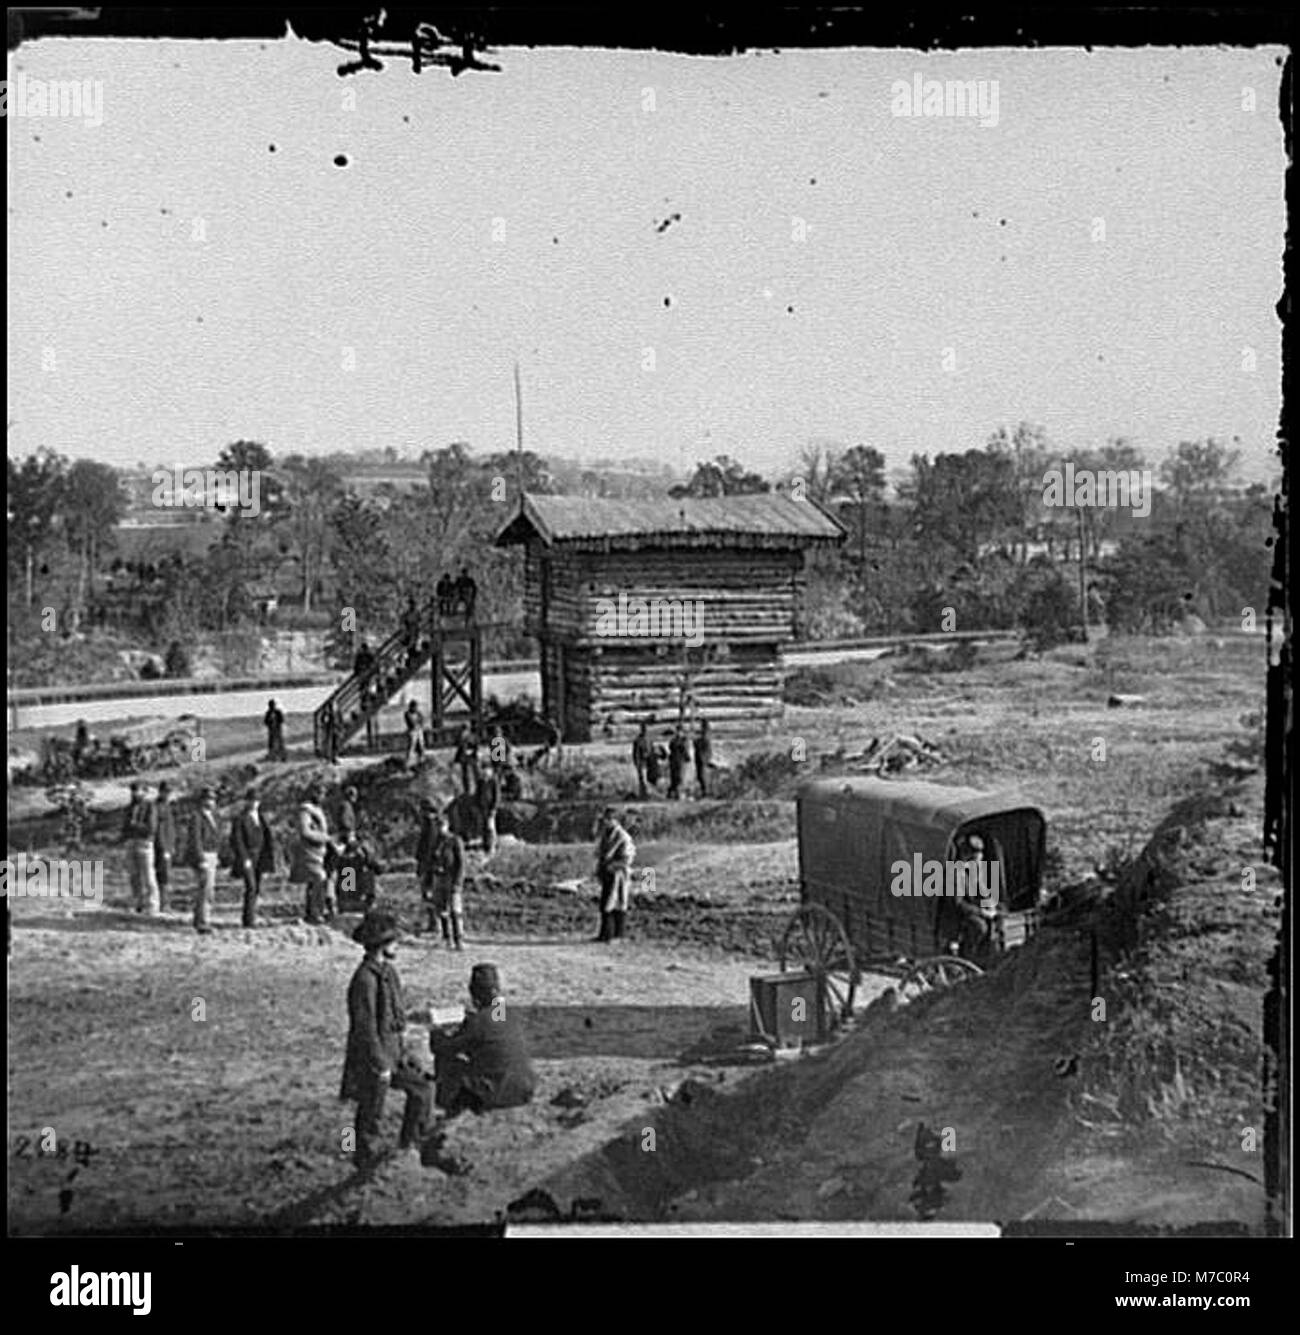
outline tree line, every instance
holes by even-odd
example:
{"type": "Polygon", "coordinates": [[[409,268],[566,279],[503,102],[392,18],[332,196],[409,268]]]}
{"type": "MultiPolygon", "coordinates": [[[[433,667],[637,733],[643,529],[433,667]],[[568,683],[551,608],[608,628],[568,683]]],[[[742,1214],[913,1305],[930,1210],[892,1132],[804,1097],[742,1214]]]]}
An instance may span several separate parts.
{"type": "MultiPolygon", "coordinates": [[[[49,450],[8,462],[9,622],[18,640],[48,626],[52,607],[65,634],[111,626],[154,648],[191,645],[197,636],[259,626],[269,590],[300,623],[328,628],[328,651],[338,666],[350,660],[358,635],[378,642],[393,630],[408,592],[423,601],[441,574],[467,566],[478,582],[480,619],[516,628],[521,623],[522,569],[517,554],[490,546],[521,491],[613,495],[724,496],[779,491],[813,502],[838,518],[848,535],[843,546],[811,555],[802,629],[810,638],[949,629],[1024,628],[1046,642],[1078,634],[1083,618],[1122,631],[1164,632],[1192,614],[1213,622],[1266,605],[1274,496],[1264,484],[1239,485],[1239,451],[1215,439],[1181,443],[1154,465],[1124,439],[1082,452],[1054,449],[1041,428],[1023,423],[995,432],[981,449],[914,456],[892,485],[879,449],[809,445],[785,474],[767,479],[726,455],[700,462],[685,482],[511,452],[476,455],[463,442],[424,451],[418,462],[423,485],[413,491],[382,482],[361,492],[347,484],[348,459],[291,454],[277,459],[262,442],[238,440],[219,452],[217,470],[256,473],[260,484],[256,514],[232,506],[203,525],[154,530],[148,555],[123,556],[122,526],[129,507],[116,469],[90,460],[70,461],[49,450]],[[1069,463],[1076,472],[1149,474],[1152,484],[1145,511],[1131,504],[1047,505],[1044,478],[1069,463]]],[[[505,629],[488,648],[508,655],[531,650],[519,631],[505,629]]],[[[183,650],[168,670],[184,672],[183,650]]]]}

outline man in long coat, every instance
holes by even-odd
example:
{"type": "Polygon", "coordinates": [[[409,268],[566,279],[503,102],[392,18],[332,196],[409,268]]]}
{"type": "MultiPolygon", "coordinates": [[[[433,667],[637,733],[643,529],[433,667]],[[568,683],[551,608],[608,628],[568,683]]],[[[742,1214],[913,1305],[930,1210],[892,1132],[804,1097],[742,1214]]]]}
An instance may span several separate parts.
{"type": "Polygon", "coordinates": [[[514,1010],[506,1005],[496,965],[481,963],[472,968],[469,987],[472,1006],[459,1030],[449,1035],[437,1029],[430,1030],[430,1045],[436,1060],[437,1106],[452,1115],[464,1111],[482,1112],[530,1103],[536,1088],[536,1078],[514,1010]]]}
{"type": "Polygon", "coordinates": [[[431,1082],[403,1059],[402,1038],[407,1019],[399,976],[393,964],[402,926],[392,913],[372,909],[353,933],[353,939],[365,949],[365,957],[354,974],[348,989],[349,1032],[340,1098],[357,1102],[355,1166],[361,1171],[373,1165],[379,1156],[380,1124],[389,1087],[405,1091],[406,1103],[399,1139],[399,1149],[416,1148],[426,1132],[432,1106],[431,1082]]]}
{"type": "Polygon", "coordinates": [[[243,883],[242,927],[251,928],[257,926],[257,908],[263,876],[275,870],[274,837],[255,788],[246,790],[242,810],[231,820],[230,841],[232,857],[232,873],[243,883]]]}
{"type": "Polygon", "coordinates": [[[287,756],[283,735],[285,716],[275,700],[271,699],[262,720],[267,730],[267,759],[274,762],[285,761],[287,756]]]}
{"type": "Polygon", "coordinates": [[[297,835],[293,844],[290,881],[305,886],[305,918],[308,923],[319,924],[323,916],[334,917],[334,897],[325,861],[334,851],[327,818],[322,805],[325,795],[325,785],[317,781],[309,790],[300,804],[297,816],[297,835]]]}
{"type": "Polygon", "coordinates": [[[596,847],[596,873],[600,888],[599,908],[600,914],[600,929],[596,941],[605,942],[623,937],[626,913],[629,905],[631,870],[636,850],[630,835],[620,823],[614,807],[607,807],[602,815],[596,847]]]}

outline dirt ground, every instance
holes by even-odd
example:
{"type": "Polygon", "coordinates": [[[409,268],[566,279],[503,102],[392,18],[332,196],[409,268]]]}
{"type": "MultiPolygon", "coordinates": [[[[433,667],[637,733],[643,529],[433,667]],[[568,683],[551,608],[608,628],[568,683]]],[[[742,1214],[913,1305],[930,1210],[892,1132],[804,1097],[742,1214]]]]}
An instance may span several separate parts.
{"type": "MultiPolygon", "coordinates": [[[[298,923],[299,892],[276,881],[265,897],[270,927],[243,931],[231,882],[222,882],[215,934],[200,938],[187,926],[188,876],[169,916],[149,923],[129,913],[119,851],[107,845],[104,906],[16,900],[9,970],[10,1232],[22,1234],[123,1228],[300,1228],[490,1221],[533,1190],[533,1215],[687,1220],[910,1219],[916,1122],[950,1132],[961,1179],[950,1184],[939,1218],[1101,1220],[1262,1228],[1261,1156],[1242,1158],[1241,1131],[1259,1124],[1260,1001],[1271,934],[1269,873],[1254,893],[1242,889],[1242,864],[1261,866],[1259,775],[1218,773],[1226,749],[1250,739],[1240,715],[1258,707],[1263,667],[1253,646],[1207,641],[1128,644],[927,676],[876,664],[860,704],[790,709],[781,733],[725,746],[730,774],[766,774],[726,803],[643,809],[642,862],[656,873],[629,916],[634,939],[614,948],[594,945],[587,844],[508,845],[488,864],[474,854],[467,952],[457,957],[415,937],[397,959],[410,1004],[459,1005],[472,962],[496,961],[535,1056],[542,1085],[531,1107],[451,1122],[428,1164],[393,1160],[362,1178],[339,1147],[352,1109],[336,1100],[346,1031],[345,987],[361,953],[342,933],[298,923]],[[1180,857],[1167,859],[1169,886],[1140,952],[1106,977],[1115,1023],[1099,1026],[1090,1015],[1088,942],[1077,922],[1046,931],[983,978],[899,1009],[889,1006],[890,977],[867,975],[854,1028],[835,1045],[786,1060],[752,1065],[736,1047],[747,1035],[749,977],[774,969],[774,942],[798,899],[790,756],[796,738],[814,760],[893,728],[935,739],[946,756],[935,781],[1026,788],[1049,813],[1050,880],[1074,883],[1102,863],[1132,862],[1175,807],[1208,790],[1217,803],[1177,827],[1180,857]],[[1153,1072],[1173,1053],[1212,1052],[1204,1071],[1189,1058],[1128,1101],[1116,1075],[1146,1043],[1153,1072]],[[1134,708],[1107,708],[1114,690],[1145,696],[1134,708]],[[68,1156],[37,1153],[47,1126],[68,1156]]],[[[625,795],[617,749],[575,749],[595,791],[625,795]]],[[[411,916],[415,889],[407,864],[395,860],[383,893],[411,916]]],[[[386,1115],[395,1134],[400,1095],[386,1115]]]]}

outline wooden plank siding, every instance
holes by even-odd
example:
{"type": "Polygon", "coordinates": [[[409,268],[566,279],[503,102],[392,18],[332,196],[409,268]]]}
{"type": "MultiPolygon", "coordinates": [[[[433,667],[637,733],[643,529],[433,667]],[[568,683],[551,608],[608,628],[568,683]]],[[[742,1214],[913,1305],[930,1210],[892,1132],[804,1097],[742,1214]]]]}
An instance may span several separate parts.
{"type": "Polygon", "coordinates": [[[599,736],[630,737],[642,720],[661,727],[677,721],[685,700],[688,715],[706,717],[719,732],[771,723],[782,715],[782,647],[798,634],[804,593],[806,547],[841,543],[845,535],[838,523],[808,503],[769,495],[700,500],[656,500],[637,505],[562,497],[523,497],[520,510],[496,538],[497,546],[525,546],[524,628],[539,640],[544,708],[559,720],[566,740],[585,741],[599,736]]]}

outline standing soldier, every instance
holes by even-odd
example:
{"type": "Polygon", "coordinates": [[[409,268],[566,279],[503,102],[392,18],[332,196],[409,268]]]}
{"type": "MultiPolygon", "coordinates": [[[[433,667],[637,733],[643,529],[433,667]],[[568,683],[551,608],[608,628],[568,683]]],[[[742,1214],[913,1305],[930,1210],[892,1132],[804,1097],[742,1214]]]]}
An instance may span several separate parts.
{"type": "Polygon", "coordinates": [[[91,747],[91,741],[86,720],[79,720],[76,727],[72,751],[72,756],[75,775],[80,775],[84,773],[84,767],[89,755],[91,747]]]}
{"type": "Polygon", "coordinates": [[[348,992],[349,1032],[340,1099],[357,1101],[355,1166],[361,1171],[373,1166],[377,1158],[381,1121],[388,1088],[395,1086],[407,1094],[399,1141],[399,1150],[417,1149],[427,1129],[434,1094],[430,1081],[407,1069],[402,1060],[402,1039],[406,1021],[400,979],[393,964],[402,927],[392,913],[372,909],[353,933],[353,939],[365,949],[365,957],[352,978],[348,992]]]}
{"type": "Polygon", "coordinates": [[[623,938],[626,912],[629,905],[631,869],[636,850],[630,835],[619,822],[615,808],[606,807],[599,828],[596,851],[596,873],[600,886],[600,930],[596,941],[603,943],[623,938]]]}
{"type": "Polygon", "coordinates": [[[453,615],[455,598],[455,586],[449,574],[445,572],[440,576],[436,586],[436,594],[440,618],[448,618],[453,615]]]}
{"type": "Polygon", "coordinates": [[[433,839],[428,861],[428,877],[432,884],[433,900],[429,923],[432,931],[432,913],[436,912],[443,940],[449,949],[462,950],[464,922],[463,891],[465,862],[464,842],[451,831],[449,819],[444,812],[435,817],[433,839]]]}
{"type": "Polygon", "coordinates": [[[332,765],[338,765],[338,732],[336,712],[333,704],[327,702],[324,708],[321,725],[322,739],[322,749],[324,753],[324,758],[332,765]]]}
{"type": "Polygon", "coordinates": [[[467,566],[463,566],[455,583],[455,594],[463,612],[465,624],[468,625],[474,617],[477,589],[476,583],[470,574],[467,566]]]}
{"type": "Polygon", "coordinates": [[[644,800],[647,796],[647,770],[651,754],[651,749],[647,723],[643,721],[632,744],[632,761],[636,772],[640,798],[644,800]]]}
{"type": "Polygon", "coordinates": [[[130,798],[123,824],[122,837],[127,846],[127,857],[135,912],[154,914],[159,913],[159,890],[155,870],[156,809],[149,800],[146,786],[136,779],[130,786],[130,798]]]}
{"type": "Polygon", "coordinates": [[[462,791],[465,795],[472,793],[476,786],[479,762],[477,738],[472,728],[468,724],[463,726],[459,735],[453,759],[459,769],[462,791]]]}
{"type": "Polygon", "coordinates": [[[341,840],[345,841],[359,831],[359,790],[353,785],[347,785],[343,790],[337,813],[337,822],[341,840]]]}
{"type": "Polygon", "coordinates": [[[708,770],[712,760],[712,741],[709,721],[705,718],[701,720],[695,742],[694,759],[698,791],[700,797],[707,797],[708,770]]]}
{"type": "Polygon", "coordinates": [[[274,762],[287,760],[287,754],[284,743],[283,730],[285,716],[275,699],[270,699],[263,721],[267,731],[267,759],[274,762]]]}
{"type": "Polygon", "coordinates": [[[202,935],[212,931],[210,917],[214,894],[221,837],[219,833],[215,789],[208,785],[201,790],[199,806],[192,814],[189,824],[186,863],[194,870],[196,877],[196,888],[193,919],[195,930],[202,935]]]}
{"type": "Polygon", "coordinates": [[[496,829],[496,819],[500,801],[500,784],[494,768],[488,768],[479,774],[476,796],[482,831],[484,854],[491,855],[495,847],[497,834],[496,829]]]}
{"type": "Polygon", "coordinates": [[[417,702],[411,698],[403,715],[407,737],[407,749],[405,765],[408,771],[415,769],[425,758],[424,723],[422,712],[417,702]]]}
{"type": "Polygon", "coordinates": [[[156,827],[154,847],[155,874],[159,890],[159,909],[167,908],[167,894],[170,883],[170,871],[176,848],[175,810],[172,804],[170,783],[165,780],[159,784],[156,808],[156,827]]]}
{"type": "Polygon", "coordinates": [[[263,875],[274,872],[274,836],[260,804],[257,791],[251,788],[245,792],[243,810],[233,819],[230,831],[233,873],[243,884],[242,927],[249,928],[257,927],[257,909],[263,875]]]}
{"type": "Polygon", "coordinates": [[[305,885],[305,920],[311,924],[320,924],[323,912],[332,918],[334,906],[326,868],[326,858],[332,849],[327,818],[322,806],[325,795],[325,785],[317,780],[310,788],[300,804],[297,819],[297,837],[294,843],[290,879],[295,883],[305,885]]]}

